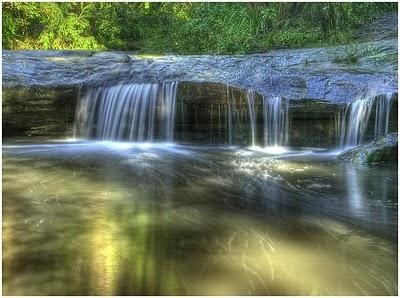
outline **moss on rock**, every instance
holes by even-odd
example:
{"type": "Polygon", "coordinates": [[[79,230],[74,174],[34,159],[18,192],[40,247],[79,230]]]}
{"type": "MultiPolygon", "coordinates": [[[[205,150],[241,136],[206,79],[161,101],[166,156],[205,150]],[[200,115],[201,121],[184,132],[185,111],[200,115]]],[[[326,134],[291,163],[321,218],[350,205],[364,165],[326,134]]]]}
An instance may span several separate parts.
{"type": "Polygon", "coordinates": [[[357,147],[344,152],[339,155],[338,158],[339,161],[349,161],[356,164],[364,164],[387,163],[397,163],[398,157],[398,133],[391,133],[379,140],[363,145],[357,147]]]}

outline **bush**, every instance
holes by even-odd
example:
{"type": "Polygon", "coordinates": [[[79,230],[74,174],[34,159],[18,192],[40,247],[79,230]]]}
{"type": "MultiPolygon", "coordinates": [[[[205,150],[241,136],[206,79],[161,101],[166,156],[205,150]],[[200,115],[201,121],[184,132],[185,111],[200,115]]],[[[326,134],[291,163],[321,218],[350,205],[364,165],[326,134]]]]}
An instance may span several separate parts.
{"type": "Polygon", "coordinates": [[[3,2],[3,48],[10,49],[90,49],[137,50],[151,54],[169,53],[184,54],[239,54],[259,52],[279,48],[309,47],[336,44],[350,41],[352,29],[389,11],[397,11],[397,3],[271,3],[159,3],[155,2],[117,3],[102,2],[98,3],[11,3],[3,2]]]}
{"type": "Polygon", "coordinates": [[[336,53],[332,59],[333,63],[350,64],[354,64],[358,62],[362,57],[371,56],[375,55],[377,53],[377,49],[374,47],[370,45],[362,46],[354,44],[349,45],[345,46],[344,50],[345,51],[340,53],[336,53]]]}

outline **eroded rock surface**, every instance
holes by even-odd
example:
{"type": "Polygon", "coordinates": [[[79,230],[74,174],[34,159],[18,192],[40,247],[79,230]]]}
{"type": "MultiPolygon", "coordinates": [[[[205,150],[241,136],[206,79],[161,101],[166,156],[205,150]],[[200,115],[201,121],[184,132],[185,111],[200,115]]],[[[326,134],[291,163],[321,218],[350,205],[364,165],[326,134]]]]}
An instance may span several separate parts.
{"type": "Polygon", "coordinates": [[[348,55],[349,46],[293,50],[280,50],[258,55],[228,56],[170,56],[143,58],[129,52],[60,51],[3,51],[3,88],[77,88],[82,85],[113,84],[124,82],[151,82],[174,81],[215,82],[254,90],[265,95],[273,95],[293,99],[311,98],[333,102],[348,102],[363,96],[395,92],[397,88],[397,39],[359,44],[355,50],[361,56],[356,63],[350,64],[336,62],[335,57],[348,55]]]}

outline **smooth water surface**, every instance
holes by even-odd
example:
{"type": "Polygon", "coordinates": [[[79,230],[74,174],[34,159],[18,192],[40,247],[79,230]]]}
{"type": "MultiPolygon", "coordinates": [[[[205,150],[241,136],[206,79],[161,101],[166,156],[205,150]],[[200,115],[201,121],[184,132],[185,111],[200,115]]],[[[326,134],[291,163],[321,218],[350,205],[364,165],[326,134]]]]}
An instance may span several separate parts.
{"type": "Polygon", "coordinates": [[[397,166],[358,167],[335,163],[333,154],[323,152],[272,150],[255,150],[231,147],[190,146],[166,144],[143,144],[100,142],[45,143],[43,144],[7,144],[3,146],[3,295],[98,295],[155,294],[308,295],[393,295],[397,294],[397,166]],[[280,152],[276,156],[267,152],[280,152]]]}

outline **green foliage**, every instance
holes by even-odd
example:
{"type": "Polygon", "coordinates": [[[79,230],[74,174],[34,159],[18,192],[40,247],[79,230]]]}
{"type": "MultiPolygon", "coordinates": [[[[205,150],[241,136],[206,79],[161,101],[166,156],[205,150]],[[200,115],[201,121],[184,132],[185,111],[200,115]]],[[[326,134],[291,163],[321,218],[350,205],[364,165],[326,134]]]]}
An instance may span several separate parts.
{"type": "Polygon", "coordinates": [[[357,63],[362,54],[358,46],[356,45],[350,45],[345,47],[344,53],[338,54],[336,53],[332,61],[336,63],[347,64],[353,64],[357,63]]]}
{"type": "Polygon", "coordinates": [[[91,3],[55,3],[3,2],[3,48],[12,49],[93,49],[134,50],[155,54],[165,53],[188,54],[240,54],[266,51],[273,48],[309,47],[344,43],[352,40],[351,30],[389,11],[397,11],[397,3],[295,3],[252,3],[171,3],[146,2],[114,3],[105,2],[91,3]]]}
{"type": "Polygon", "coordinates": [[[91,34],[90,28],[90,24],[87,19],[87,15],[88,7],[82,3],[3,3],[3,47],[14,49],[74,49],[78,48],[85,49],[102,49],[102,47],[91,34]]]}
{"type": "Polygon", "coordinates": [[[345,46],[344,51],[340,53],[335,53],[335,54],[332,60],[334,63],[349,64],[354,64],[358,62],[361,58],[368,56],[373,56],[377,54],[378,50],[374,47],[371,45],[362,46],[355,44],[352,44],[345,46]]]}

